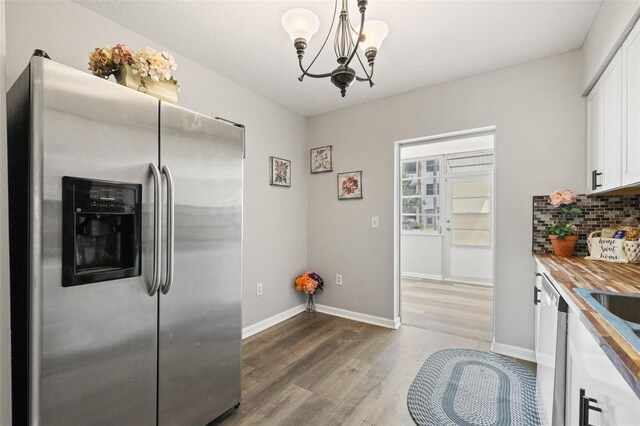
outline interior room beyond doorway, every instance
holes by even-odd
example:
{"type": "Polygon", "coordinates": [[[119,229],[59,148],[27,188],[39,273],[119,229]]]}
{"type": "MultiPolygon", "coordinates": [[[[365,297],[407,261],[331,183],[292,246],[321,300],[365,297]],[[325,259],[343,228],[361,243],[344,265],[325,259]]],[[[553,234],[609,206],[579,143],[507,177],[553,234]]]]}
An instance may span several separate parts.
{"type": "Polygon", "coordinates": [[[493,131],[439,140],[431,140],[400,147],[400,226],[401,315],[402,323],[490,342],[493,337],[493,258],[494,212],[493,181],[494,172],[493,131]]]}

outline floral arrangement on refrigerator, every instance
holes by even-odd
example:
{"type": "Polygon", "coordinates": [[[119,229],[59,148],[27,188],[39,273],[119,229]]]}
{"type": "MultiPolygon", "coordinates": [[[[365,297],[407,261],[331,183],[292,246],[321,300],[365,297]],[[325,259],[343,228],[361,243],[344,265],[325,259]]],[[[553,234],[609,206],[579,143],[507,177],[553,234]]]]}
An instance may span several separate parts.
{"type": "Polygon", "coordinates": [[[312,271],[309,271],[299,276],[295,280],[295,287],[297,291],[305,292],[308,296],[308,299],[306,309],[307,312],[316,312],[313,296],[317,293],[318,290],[323,290],[324,280],[316,273],[312,271]]]}
{"type": "Polygon", "coordinates": [[[169,52],[159,51],[149,47],[137,51],[133,51],[123,44],[116,44],[113,48],[109,45],[97,48],[89,54],[89,70],[95,75],[107,79],[114,74],[118,83],[134,89],[173,103],[177,102],[177,94],[179,90],[179,85],[174,75],[177,65],[174,58],[169,52]]]}

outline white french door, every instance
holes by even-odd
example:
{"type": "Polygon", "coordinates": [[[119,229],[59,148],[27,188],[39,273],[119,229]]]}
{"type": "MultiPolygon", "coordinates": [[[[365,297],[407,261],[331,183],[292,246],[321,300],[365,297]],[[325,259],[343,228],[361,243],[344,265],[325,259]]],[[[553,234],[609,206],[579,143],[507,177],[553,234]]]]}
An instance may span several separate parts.
{"type": "Polygon", "coordinates": [[[457,177],[445,177],[445,191],[446,195],[443,254],[442,252],[444,278],[448,280],[481,284],[491,284],[493,279],[493,188],[492,175],[487,173],[473,176],[457,177]]]}

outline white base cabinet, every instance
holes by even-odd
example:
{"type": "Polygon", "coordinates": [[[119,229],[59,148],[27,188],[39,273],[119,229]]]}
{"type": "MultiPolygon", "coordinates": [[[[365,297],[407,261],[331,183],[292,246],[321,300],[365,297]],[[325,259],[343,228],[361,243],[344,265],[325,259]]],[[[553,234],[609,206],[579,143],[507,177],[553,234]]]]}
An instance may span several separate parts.
{"type": "Polygon", "coordinates": [[[566,426],[640,426],[640,400],[620,374],[573,310],[569,308],[568,322],[566,388],[566,426]],[[587,409],[587,416],[581,416],[581,392],[592,401],[584,401],[594,409],[587,409]]]}

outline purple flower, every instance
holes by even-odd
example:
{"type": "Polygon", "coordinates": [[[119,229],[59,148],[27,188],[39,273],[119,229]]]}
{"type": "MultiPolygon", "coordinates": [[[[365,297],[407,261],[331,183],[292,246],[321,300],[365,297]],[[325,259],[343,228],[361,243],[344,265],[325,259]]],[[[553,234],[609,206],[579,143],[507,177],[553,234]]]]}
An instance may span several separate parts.
{"type": "Polygon", "coordinates": [[[308,274],[311,279],[317,282],[317,288],[321,289],[322,290],[324,282],[323,280],[317,273],[313,272],[310,271],[308,274]]]}

